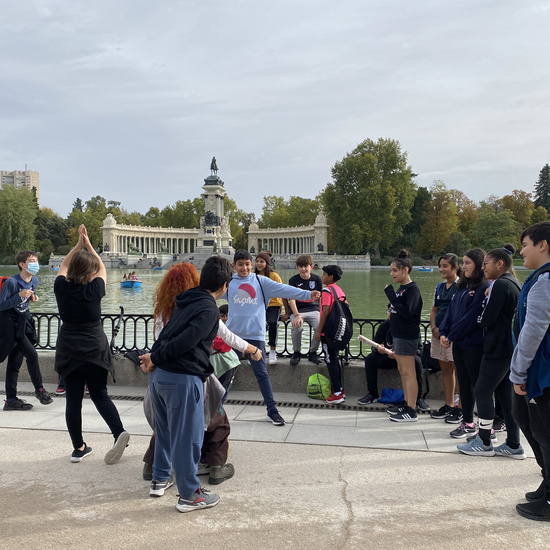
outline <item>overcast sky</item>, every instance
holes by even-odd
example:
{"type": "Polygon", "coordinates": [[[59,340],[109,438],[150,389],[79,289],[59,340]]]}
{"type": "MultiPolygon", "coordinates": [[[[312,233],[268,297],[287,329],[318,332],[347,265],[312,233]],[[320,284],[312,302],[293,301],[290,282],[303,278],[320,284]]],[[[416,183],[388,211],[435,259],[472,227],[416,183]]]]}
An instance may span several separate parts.
{"type": "Polygon", "coordinates": [[[475,201],[521,189],[531,192],[543,165],[550,162],[550,1],[504,0],[446,2],[441,0],[153,0],[21,0],[2,1],[0,15],[0,170],[29,169],[39,171],[41,202],[65,217],[77,196],[85,200],[96,195],[121,202],[127,210],[144,212],[151,206],[161,207],[198,196],[214,154],[228,193],[242,209],[261,215],[264,195],[315,197],[331,179],[331,167],[364,139],[389,138],[399,140],[420,185],[429,187],[436,178],[462,191],[475,201]]]}

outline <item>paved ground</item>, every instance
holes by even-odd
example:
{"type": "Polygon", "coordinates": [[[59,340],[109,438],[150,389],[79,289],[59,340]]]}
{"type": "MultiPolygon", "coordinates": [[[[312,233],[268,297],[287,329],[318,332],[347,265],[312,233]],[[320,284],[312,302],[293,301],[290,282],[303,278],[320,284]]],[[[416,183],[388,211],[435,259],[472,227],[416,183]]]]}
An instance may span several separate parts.
{"type": "MultiPolygon", "coordinates": [[[[186,546],[265,549],[374,548],[390,549],[493,548],[548,548],[550,525],[522,519],[513,509],[526,490],[536,489],[542,479],[534,459],[519,461],[499,457],[477,458],[460,455],[447,432],[453,427],[422,414],[418,423],[405,425],[392,423],[385,412],[290,407],[280,410],[288,423],[282,428],[266,423],[263,406],[228,405],[232,426],[231,462],[236,466],[236,477],[214,488],[222,496],[218,507],[185,515],[175,511],[177,488],[170,489],[162,499],[148,497],[148,483],[141,479],[142,458],[150,432],[139,401],[116,400],[126,428],[132,435],[130,446],[119,464],[107,467],[102,458],[113,442],[89,399],[84,401],[85,440],[95,451],[80,464],[69,463],[71,447],[64,423],[64,398],[57,398],[52,405],[42,406],[32,397],[25,398],[36,406],[28,412],[0,412],[0,548],[116,549],[182,548],[186,546]]],[[[117,395],[140,395],[142,389],[116,387],[117,395]]],[[[248,392],[231,398],[258,399],[248,392]]],[[[280,400],[291,401],[297,396],[276,395],[280,400]]]]}

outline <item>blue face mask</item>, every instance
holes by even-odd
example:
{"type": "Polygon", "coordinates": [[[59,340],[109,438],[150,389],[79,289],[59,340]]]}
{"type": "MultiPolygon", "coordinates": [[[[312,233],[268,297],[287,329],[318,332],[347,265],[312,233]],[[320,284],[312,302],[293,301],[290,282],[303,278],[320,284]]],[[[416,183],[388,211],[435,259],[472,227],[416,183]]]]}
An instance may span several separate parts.
{"type": "Polygon", "coordinates": [[[36,275],[39,271],[40,267],[38,262],[33,262],[31,263],[27,263],[26,271],[30,274],[32,275],[36,275]]]}

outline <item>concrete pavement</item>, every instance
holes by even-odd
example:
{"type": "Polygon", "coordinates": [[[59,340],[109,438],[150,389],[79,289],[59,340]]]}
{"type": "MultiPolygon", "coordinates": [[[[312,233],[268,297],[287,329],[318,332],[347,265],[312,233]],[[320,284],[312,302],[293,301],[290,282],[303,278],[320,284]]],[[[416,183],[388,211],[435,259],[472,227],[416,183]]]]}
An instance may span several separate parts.
{"type": "MultiPolygon", "coordinates": [[[[56,397],[52,405],[42,407],[34,397],[21,396],[36,406],[26,412],[0,411],[0,548],[87,549],[183,547],[283,549],[356,548],[426,549],[519,548],[548,547],[550,524],[528,521],[515,513],[515,504],[523,501],[523,492],[537,488],[542,477],[533,457],[520,462],[503,457],[475,458],[459,454],[448,432],[454,427],[421,414],[418,423],[404,425],[390,422],[385,412],[369,410],[310,409],[308,397],[276,394],[277,399],[297,404],[280,410],[288,424],[278,428],[265,421],[265,408],[246,404],[261,397],[253,392],[231,393],[232,400],[244,403],[227,407],[232,427],[230,460],[236,467],[235,477],[211,489],[222,496],[218,507],[182,515],[175,510],[177,488],[170,488],[161,499],[148,498],[148,483],[141,479],[142,459],[150,432],[142,412],[142,402],[130,398],[142,396],[143,388],[116,387],[117,403],[125,427],[133,436],[120,463],[108,467],[102,460],[113,442],[89,398],[84,401],[83,418],[86,441],[95,451],[80,464],[69,463],[71,447],[64,420],[64,398],[56,397]]],[[[32,389],[29,384],[20,383],[21,394],[32,389]]],[[[347,402],[355,404],[357,396],[349,396],[347,402]]],[[[435,409],[442,403],[430,402],[435,409]]]]}

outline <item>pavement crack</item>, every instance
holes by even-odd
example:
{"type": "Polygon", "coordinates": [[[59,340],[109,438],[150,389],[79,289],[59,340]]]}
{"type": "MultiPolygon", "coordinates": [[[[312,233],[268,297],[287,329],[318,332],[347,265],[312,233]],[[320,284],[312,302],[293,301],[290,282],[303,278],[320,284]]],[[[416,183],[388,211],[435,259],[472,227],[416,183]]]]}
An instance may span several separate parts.
{"type": "Polygon", "coordinates": [[[346,518],[342,525],[342,531],[340,539],[340,544],[338,544],[338,548],[346,548],[351,537],[351,528],[355,520],[354,512],[352,504],[348,497],[348,483],[342,473],[342,470],[344,466],[344,460],[345,456],[342,449],[339,449],[341,454],[338,472],[338,478],[341,483],[341,497],[346,509],[346,518]]]}

